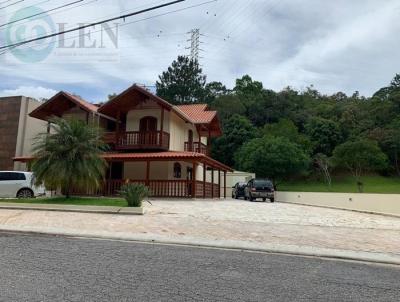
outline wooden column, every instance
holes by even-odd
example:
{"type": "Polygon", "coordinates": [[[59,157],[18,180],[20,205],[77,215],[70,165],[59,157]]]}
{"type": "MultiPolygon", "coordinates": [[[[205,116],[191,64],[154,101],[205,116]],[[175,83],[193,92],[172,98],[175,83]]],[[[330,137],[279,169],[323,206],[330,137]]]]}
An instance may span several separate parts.
{"type": "Polygon", "coordinates": [[[113,162],[109,162],[109,174],[108,179],[111,180],[112,174],[112,166],[113,162]]]}
{"type": "Polygon", "coordinates": [[[208,128],[208,132],[207,147],[207,155],[210,155],[211,153],[211,132],[210,128],[208,128]]]}
{"type": "Polygon", "coordinates": [[[47,125],[47,134],[50,134],[51,124],[51,122],[48,122],[47,125]]]}
{"type": "Polygon", "coordinates": [[[218,194],[218,198],[222,197],[221,196],[221,172],[219,168],[218,171],[218,189],[219,187],[218,194]]]}
{"type": "Polygon", "coordinates": [[[193,162],[192,169],[193,169],[192,176],[193,180],[192,178],[192,198],[196,198],[196,177],[197,163],[193,162]]]}
{"type": "Polygon", "coordinates": [[[211,177],[211,183],[212,187],[211,192],[211,198],[214,198],[214,169],[212,166],[211,170],[211,174],[212,172],[211,177]]]}
{"type": "Polygon", "coordinates": [[[225,170],[224,172],[224,198],[226,198],[226,176],[227,172],[225,170]]]}
{"type": "Polygon", "coordinates": [[[164,146],[163,145],[163,139],[164,123],[164,107],[162,107],[161,110],[161,119],[160,132],[161,130],[160,139],[160,147],[164,146]]]}
{"type": "Polygon", "coordinates": [[[150,187],[149,186],[150,171],[150,161],[147,161],[146,164],[146,186],[150,187]]]}
{"type": "Polygon", "coordinates": [[[203,197],[205,200],[206,196],[206,175],[207,167],[205,163],[203,165],[203,197]]]}
{"type": "Polygon", "coordinates": [[[119,110],[117,113],[116,127],[115,136],[115,145],[116,145],[120,144],[118,143],[119,139],[120,123],[120,119],[121,113],[119,110]]]}
{"type": "Polygon", "coordinates": [[[198,131],[198,137],[199,135],[198,144],[198,148],[197,152],[201,153],[201,138],[200,131],[198,131]]]}
{"type": "Polygon", "coordinates": [[[108,188],[111,188],[112,171],[112,166],[113,162],[111,162],[113,161],[109,162],[109,167],[108,184],[107,181],[104,187],[104,194],[105,196],[112,195],[115,193],[110,191],[112,190],[108,188]]]}

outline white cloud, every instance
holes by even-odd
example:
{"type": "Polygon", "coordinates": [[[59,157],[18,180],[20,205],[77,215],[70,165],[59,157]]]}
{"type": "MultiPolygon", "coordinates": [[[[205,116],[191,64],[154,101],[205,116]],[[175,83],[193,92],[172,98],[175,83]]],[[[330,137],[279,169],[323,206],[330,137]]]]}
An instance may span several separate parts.
{"type": "Polygon", "coordinates": [[[21,96],[32,97],[38,99],[45,98],[47,99],[53,96],[58,92],[52,89],[42,87],[26,86],[21,86],[15,89],[10,89],[0,90],[0,97],[13,96],[21,96]]]}
{"type": "MultiPolygon", "coordinates": [[[[234,85],[235,78],[248,74],[264,83],[265,87],[277,90],[290,86],[300,89],[312,84],[326,94],[341,91],[351,93],[357,90],[368,96],[381,87],[388,84],[395,73],[400,71],[397,51],[400,47],[400,40],[396,38],[400,28],[398,17],[400,13],[398,0],[337,0],[333,1],[311,0],[222,0],[195,8],[129,24],[144,18],[204,2],[204,0],[191,0],[172,7],[130,18],[120,22],[118,49],[106,48],[117,53],[115,62],[103,62],[93,55],[82,61],[60,56],[61,49],[57,48],[41,63],[22,63],[10,53],[0,57],[0,89],[28,86],[58,87],[79,92],[87,99],[106,95],[132,83],[154,84],[159,74],[180,54],[188,54],[190,50],[184,49],[189,45],[187,32],[194,28],[200,28],[202,44],[201,63],[209,80],[221,81],[230,87],[234,85]]],[[[55,23],[67,23],[71,27],[78,23],[98,20],[149,6],[154,2],[144,0],[130,1],[117,1],[105,0],[50,16],[55,23]]],[[[70,50],[79,54],[85,52],[81,47],[70,50]]],[[[52,0],[42,8],[49,9],[54,5],[52,0]]],[[[69,39],[65,44],[70,45],[74,40],[69,39]]],[[[76,33],[68,35],[75,37],[76,33]]]]}

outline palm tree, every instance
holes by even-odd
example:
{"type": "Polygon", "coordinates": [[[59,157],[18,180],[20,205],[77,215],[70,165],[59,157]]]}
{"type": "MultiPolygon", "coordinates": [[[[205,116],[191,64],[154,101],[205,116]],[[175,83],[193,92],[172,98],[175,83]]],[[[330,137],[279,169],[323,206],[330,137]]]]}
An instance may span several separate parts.
{"type": "Polygon", "coordinates": [[[72,119],[71,120],[55,119],[52,123],[50,134],[46,133],[39,134],[36,138],[33,149],[35,160],[32,167],[37,183],[45,183],[47,187],[56,188],[61,188],[68,199],[72,188],[81,189],[85,190],[89,188],[98,189],[104,178],[105,170],[107,165],[105,160],[100,156],[105,150],[106,145],[102,142],[100,129],[89,125],[81,121],[72,119]]]}

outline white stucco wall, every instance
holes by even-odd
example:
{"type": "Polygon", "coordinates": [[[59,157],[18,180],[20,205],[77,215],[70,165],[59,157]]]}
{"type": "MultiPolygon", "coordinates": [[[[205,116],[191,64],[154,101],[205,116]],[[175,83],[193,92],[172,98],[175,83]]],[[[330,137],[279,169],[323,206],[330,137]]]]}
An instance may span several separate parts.
{"type": "MultiPolygon", "coordinates": [[[[127,116],[126,131],[139,131],[140,121],[143,117],[149,116],[157,118],[157,130],[160,131],[161,129],[161,107],[156,103],[152,101],[148,101],[138,106],[128,112],[127,116]]],[[[164,132],[170,132],[170,112],[164,109],[164,132]]]]}
{"type": "MultiPolygon", "coordinates": [[[[124,178],[134,180],[146,180],[146,168],[147,170],[146,162],[127,162],[124,166],[124,178]]],[[[167,180],[169,176],[169,171],[167,163],[163,162],[150,162],[150,179],[161,180],[167,180]]]]}
{"type": "Polygon", "coordinates": [[[393,215],[400,216],[400,194],[368,194],[346,193],[331,193],[309,192],[277,192],[277,201],[287,202],[307,205],[328,207],[374,213],[393,215]]]}
{"type": "Polygon", "coordinates": [[[184,151],[184,143],[188,141],[188,131],[191,130],[193,131],[193,141],[198,143],[199,138],[197,130],[192,124],[186,122],[176,114],[172,111],[170,114],[170,150],[177,151],[184,151]]]}
{"type": "MultiPolygon", "coordinates": [[[[161,162],[154,161],[150,163],[150,179],[157,180],[187,180],[187,169],[193,167],[191,163],[181,161],[161,162]],[[174,178],[174,163],[181,163],[181,178],[174,178]]],[[[146,180],[146,162],[128,162],[124,164],[124,179],[139,180],[146,180]]],[[[198,164],[196,172],[196,180],[203,181],[203,166],[198,164]]],[[[207,171],[206,178],[206,182],[211,182],[211,171],[207,171]]],[[[217,184],[218,182],[218,171],[214,171],[214,183],[217,184]]],[[[223,172],[221,172],[221,187],[223,184],[223,172]]]]}

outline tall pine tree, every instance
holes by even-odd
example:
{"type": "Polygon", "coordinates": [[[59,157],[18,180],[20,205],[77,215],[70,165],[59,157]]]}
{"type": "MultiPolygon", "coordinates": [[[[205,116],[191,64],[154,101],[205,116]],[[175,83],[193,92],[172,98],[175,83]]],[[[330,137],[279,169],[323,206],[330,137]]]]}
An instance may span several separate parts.
{"type": "Polygon", "coordinates": [[[202,70],[199,65],[197,60],[193,60],[186,56],[178,56],[177,60],[174,60],[168,70],[162,73],[159,77],[159,81],[156,82],[157,95],[166,100],[174,104],[186,104],[202,102],[206,94],[205,86],[206,84],[206,76],[202,74],[202,70]]]}

